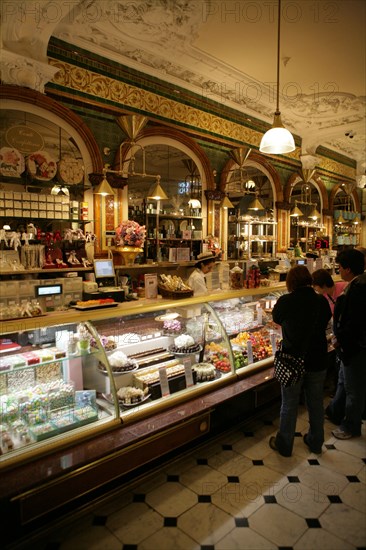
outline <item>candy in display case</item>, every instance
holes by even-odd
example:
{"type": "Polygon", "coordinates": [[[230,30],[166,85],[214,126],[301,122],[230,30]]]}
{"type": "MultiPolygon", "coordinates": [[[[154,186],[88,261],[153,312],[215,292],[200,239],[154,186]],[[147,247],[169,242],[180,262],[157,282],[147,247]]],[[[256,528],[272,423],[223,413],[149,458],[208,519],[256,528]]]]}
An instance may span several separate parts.
{"type": "Polygon", "coordinates": [[[210,296],[210,301],[193,297],[179,302],[164,300],[143,304],[121,304],[112,310],[97,310],[87,313],[73,310],[67,313],[68,324],[64,322],[65,314],[57,313],[37,319],[2,322],[0,357],[0,466],[20,462],[45,453],[50,440],[53,448],[70,445],[74,442],[139,418],[152,416],[164,409],[236,382],[240,378],[271,365],[273,354],[280,337],[280,329],[272,322],[271,311],[280,291],[268,294],[268,290],[255,289],[250,291],[228,291],[226,300],[224,293],[210,296]]]}
{"type": "MultiPolygon", "coordinates": [[[[7,334],[2,340],[4,344],[0,361],[0,463],[6,459],[18,461],[29,453],[37,450],[37,445],[56,437],[81,437],[78,428],[82,429],[85,425],[104,423],[117,417],[112,408],[108,411],[100,406],[96,390],[85,386],[83,350],[79,345],[87,331],[91,338],[94,331],[92,326],[83,326],[83,333],[80,326],[70,324],[42,329],[45,334],[49,331],[46,341],[53,343],[34,345],[34,331],[7,334]]],[[[91,357],[98,352],[89,352],[91,357]]]]}

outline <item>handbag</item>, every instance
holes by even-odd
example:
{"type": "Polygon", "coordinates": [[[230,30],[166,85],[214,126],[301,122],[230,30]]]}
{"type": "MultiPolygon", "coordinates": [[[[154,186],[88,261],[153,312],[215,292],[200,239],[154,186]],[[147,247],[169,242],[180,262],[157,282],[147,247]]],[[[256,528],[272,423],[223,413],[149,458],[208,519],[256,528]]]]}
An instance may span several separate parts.
{"type": "Polygon", "coordinates": [[[282,346],[282,341],[281,341],[278,348],[275,353],[274,358],[274,377],[279,381],[282,386],[287,387],[292,386],[299,382],[305,373],[305,361],[303,356],[295,356],[287,352],[283,351],[282,346]]]}

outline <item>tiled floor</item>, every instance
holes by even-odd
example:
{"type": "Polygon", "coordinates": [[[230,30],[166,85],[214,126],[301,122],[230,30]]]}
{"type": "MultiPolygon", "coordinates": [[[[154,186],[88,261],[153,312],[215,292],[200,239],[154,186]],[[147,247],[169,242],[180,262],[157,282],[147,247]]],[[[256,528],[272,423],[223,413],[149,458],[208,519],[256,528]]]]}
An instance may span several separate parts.
{"type": "Polygon", "coordinates": [[[256,550],[262,549],[303,550],[346,550],[366,548],[366,472],[366,424],[364,423],[362,437],[346,441],[336,440],[331,433],[333,426],[326,420],[326,439],[322,455],[309,454],[301,438],[307,430],[307,414],[302,406],[299,415],[293,457],[284,459],[268,447],[269,436],[275,433],[279,417],[248,422],[239,429],[225,433],[219,438],[164,466],[159,471],[128,490],[117,494],[82,517],[75,519],[21,548],[36,548],[40,550],[256,550]]]}

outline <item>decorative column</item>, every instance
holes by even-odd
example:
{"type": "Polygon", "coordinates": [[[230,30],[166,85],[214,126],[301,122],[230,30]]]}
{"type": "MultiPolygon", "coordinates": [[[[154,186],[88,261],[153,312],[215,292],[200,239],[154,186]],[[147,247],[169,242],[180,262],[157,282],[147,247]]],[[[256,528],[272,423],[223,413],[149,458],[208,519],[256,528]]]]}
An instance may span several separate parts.
{"type": "Polygon", "coordinates": [[[290,210],[290,204],[287,202],[276,201],[275,205],[277,213],[277,242],[278,246],[277,251],[280,252],[286,252],[290,242],[289,212],[290,210]]]}

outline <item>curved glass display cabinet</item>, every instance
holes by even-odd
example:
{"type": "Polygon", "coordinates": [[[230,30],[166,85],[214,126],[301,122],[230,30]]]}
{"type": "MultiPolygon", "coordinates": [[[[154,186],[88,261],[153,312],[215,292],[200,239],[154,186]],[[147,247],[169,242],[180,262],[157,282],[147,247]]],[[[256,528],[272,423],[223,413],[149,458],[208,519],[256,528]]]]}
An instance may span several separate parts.
{"type": "Polygon", "coordinates": [[[279,329],[271,321],[271,310],[277,298],[285,290],[283,285],[270,289],[262,288],[223,292],[207,297],[207,302],[203,297],[178,300],[148,300],[119,304],[112,308],[81,311],[56,312],[36,318],[1,321],[0,326],[0,467],[28,460],[91,437],[100,432],[156,414],[164,409],[232,383],[256,370],[270,366],[276,344],[280,336],[279,329]]]}

